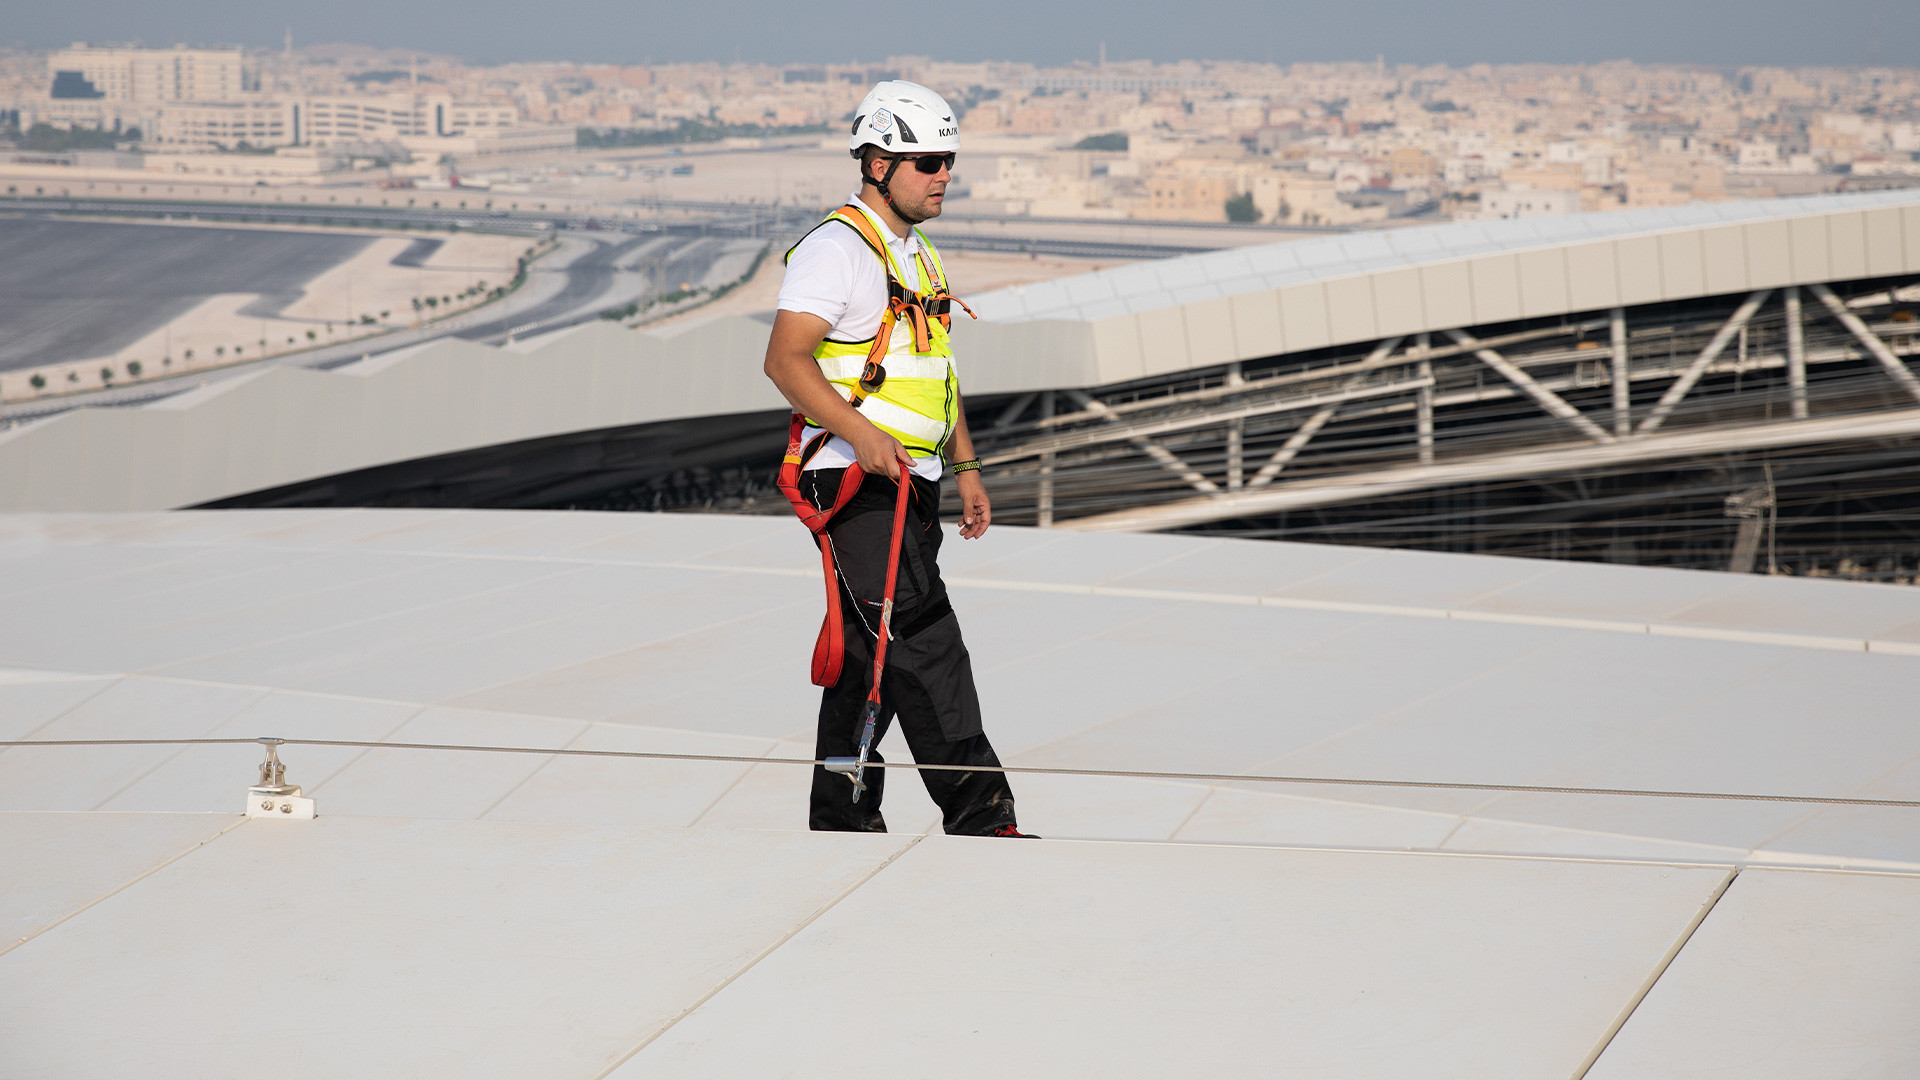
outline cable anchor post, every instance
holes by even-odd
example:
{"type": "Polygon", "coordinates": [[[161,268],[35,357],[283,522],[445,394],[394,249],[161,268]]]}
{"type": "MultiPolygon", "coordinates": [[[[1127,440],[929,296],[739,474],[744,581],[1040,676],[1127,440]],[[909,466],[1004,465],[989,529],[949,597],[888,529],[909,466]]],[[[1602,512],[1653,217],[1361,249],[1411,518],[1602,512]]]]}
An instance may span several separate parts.
{"type": "Polygon", "coordinates": [[[259,767],[259,781],[248,789],[246,812],[249,818],[269,818],[276,817],[310,820],[316,817],[315,800],[302,796],[302,787],[286,784],[286,766],[279,758],[278,749],[286,740],[272,737],[261,737],[254,740],[265,746],[265,757],[259,767]]]}

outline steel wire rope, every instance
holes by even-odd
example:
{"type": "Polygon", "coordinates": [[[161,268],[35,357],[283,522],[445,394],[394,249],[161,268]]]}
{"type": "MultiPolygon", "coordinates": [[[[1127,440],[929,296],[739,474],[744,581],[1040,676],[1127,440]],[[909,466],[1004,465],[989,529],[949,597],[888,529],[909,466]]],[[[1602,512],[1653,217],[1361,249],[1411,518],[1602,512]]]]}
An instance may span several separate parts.
{"type": "MultiPolygon", "coordinates": [[[[1293,776],[1257,774],[1073,768],[1052,766],[1002,766],[868,761],[868,767],[922,771],[984,772],[1006,774],[1396,788],[1791,803],[1826,805],[1920,808],[1920,800],[1853,797],[1711,792],[1571,786],[1293,776]]],[[[0,741],[0,749],[31,747],[248,745],[336,747],[456,752],[512,753],[538,755],[784,765],[825,766],[823,759],[664,752],[317,739],[224,737],[218,738],[43,740],[0,741]]]]}

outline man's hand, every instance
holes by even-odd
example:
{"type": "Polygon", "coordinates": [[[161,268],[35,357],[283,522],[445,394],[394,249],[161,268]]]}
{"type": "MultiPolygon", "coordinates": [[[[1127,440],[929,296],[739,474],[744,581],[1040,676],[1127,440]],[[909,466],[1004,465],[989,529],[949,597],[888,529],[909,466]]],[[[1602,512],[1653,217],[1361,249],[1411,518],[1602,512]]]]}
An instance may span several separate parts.
{"type": "Polygon", "coordinates": [[[977,469],[958,474],[957,482],[961,508],[961,523],[958,534],[965,539],[976,539],[985,533],[990,525],[991,515],[990,502],[977,469]]]}
{"type": "Polygon", "coordinates": [[[854,447],[858,463],[868,476],[883,476],[896,481],[900,479],[903,459],[907,459],[906,451],[898,440],[862,419],[866,430],[854,432],[847,442],[854,447]]]}

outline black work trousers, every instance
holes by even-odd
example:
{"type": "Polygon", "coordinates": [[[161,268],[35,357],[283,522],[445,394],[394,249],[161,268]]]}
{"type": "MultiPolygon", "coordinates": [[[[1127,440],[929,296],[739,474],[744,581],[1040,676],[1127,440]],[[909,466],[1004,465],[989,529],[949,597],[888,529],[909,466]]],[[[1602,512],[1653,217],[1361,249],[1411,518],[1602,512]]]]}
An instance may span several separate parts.
{"type": "MultiPolygon", "coordinates": [[[[935,560],[941,541],[939,484],[915,477],[903,536],[892,621],[893,637],[886,652],[880,715],[869,761],[883,761],[877,747],[896,716],[916,763],[999,767],[998,759],[982,728],[970,660],[935,560]]],[[[890,479],[869,476],[857,494],[830,523],[827,532],[841,580],[845,658],[839,683],[823,691],[817,729],[816,758],[857,755],[864,707],[872,687],[874,649],[884,589],[897,487],[890,479]]],[[[1014,800],[1004,772],[921,770],[919,775],[942,814],[946,833],[980,835],[1015,822],[1014,800]]],[[[814,767],[809,823],[813,830],[885,832],[881,809],[888,769],[869,768],[864,775],[868,787],[856,804],[849,777],[814,767]]],[[[800,488],[816,506],[830,503],[845,470],[823,469],[804,472],[800,488]]]]}

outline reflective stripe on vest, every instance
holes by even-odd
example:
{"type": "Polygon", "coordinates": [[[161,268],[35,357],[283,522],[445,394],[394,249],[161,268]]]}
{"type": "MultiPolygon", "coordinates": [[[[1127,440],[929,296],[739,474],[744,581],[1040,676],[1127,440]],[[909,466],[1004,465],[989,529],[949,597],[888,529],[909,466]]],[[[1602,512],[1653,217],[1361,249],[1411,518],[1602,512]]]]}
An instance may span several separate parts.
{"type": "MultiPolygon", "coordinates": [[[[958,389],[945,318],[935,317],[901,318],[901,304],[921,305],[923,296],[945,291],[944,271],[938,256],[925,236],[915,230],[923,249],[916,259],[926,294],[908,288],[898,264],[867,209],[849,204],[820,223],[824,227],[836,221],[854,230],[881,261],[889,282],[888,305],[875,338],[859,342],[822,341],[813,352],[824,377],[873,424],[900,441],[911,456],[937,456],[958,421],[958,389]],[[878,360],[886,375],[878,387],[863,390],[859,383],[868,360],[878,360]],[[924,348],[916,348],[916,327],[927,336],[924,348]],[[886,338],[884,349],[876,354],[881,336],[886,338]],[[896,287],[905,297],[895,298],[896,287]]],[[[809,418],[809,426],[820,426],[809,418]]]]}
{"type": "MultiPolygon", "coordinates": [[[[948,356],[918,356],[911,353],[890,353],[884,364],[888,379],[901,378],[929,379],[944,382],[952,368],[952,358],[948,356]]],[[[862,373],[867,356],[865,343],[858,343],[861,350],[857,355],[829,355],[816,357],[823,374],[831,382],[858,379],[862,373]]]]}
{"type": "Polygon", "coordinates": [[[873,424],[898,438],[910,452],[918,446],[928,447],[926,454],[936,453],[948,434],[948,425],[944,422],[893,404],[876,394],[868,397],[861,405],[860,412],[873,424]]]}

